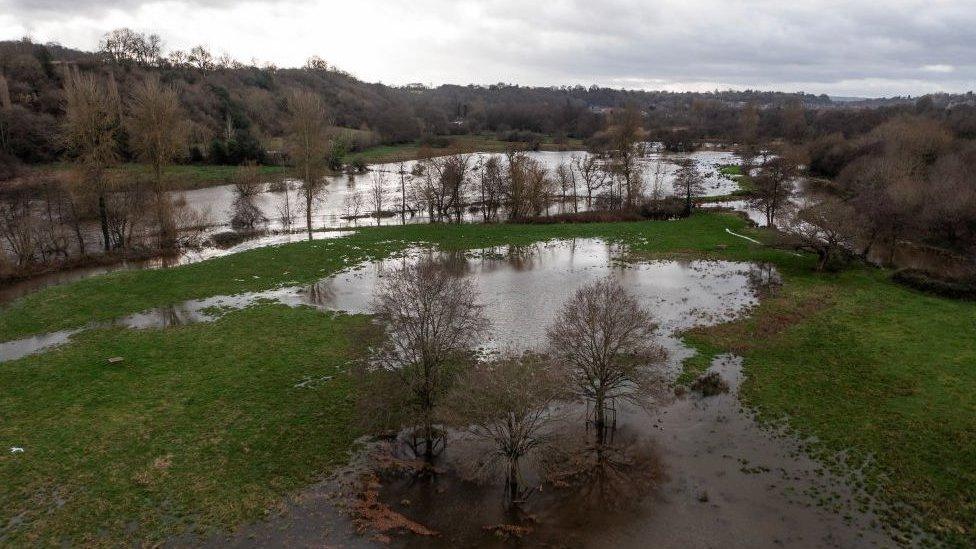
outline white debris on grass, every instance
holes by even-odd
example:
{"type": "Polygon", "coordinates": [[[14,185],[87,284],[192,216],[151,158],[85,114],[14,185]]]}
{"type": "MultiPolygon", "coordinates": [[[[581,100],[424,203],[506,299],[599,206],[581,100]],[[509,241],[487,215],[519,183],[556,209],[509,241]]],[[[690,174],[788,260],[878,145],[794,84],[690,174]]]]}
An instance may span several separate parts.
{"type": "Polygon", "coordinates": [[[739,234],[734,232],[728,228],[726,228],[726,232],[729,234],[742,238],[754,243],[758,244],[762,244],[763,243],[759,241],[750,237],[739,234]]]}
{"type": "Polygon", "coordinates": [[[11,447],[10,449],[10,453],[12,454],[17,453],[24,453],[24,448],[20,447],[11,447]]]}

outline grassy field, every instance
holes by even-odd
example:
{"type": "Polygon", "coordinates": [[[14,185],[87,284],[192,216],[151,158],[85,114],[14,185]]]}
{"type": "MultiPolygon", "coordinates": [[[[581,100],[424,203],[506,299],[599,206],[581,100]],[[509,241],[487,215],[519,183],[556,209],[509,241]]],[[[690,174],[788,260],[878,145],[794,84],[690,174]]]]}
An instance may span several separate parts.
{"type": "MultiPolygon", "coordinates": [[[[838,274],[814,274],[812,258],[756,245],[727,233],[726,228],[761,240],[765,235],[735,215],[703,213],[682,221],[596,224],[418,226],[370,228],[344,238],[267,248],[167,270],[121,272],[40,291],[0,311],[0,341],[195,298],[309,282],[366,259],[384,257],[419,241],[455,250],[567,237],[598,237],[619,240],[641,257],[706,257],[773,262],[785,279],[782,289],[743,320],[686,335],[703,354],[687,363],[687,380],[716,353],[730,351],[744,355],[747,377],[742,396],[768,420],[787,418],[793,428],[820,441],[812,447],[826,458],[845,449],[855,467],[872,458],[864,474],[869,487],[888,501],[916,505],[925,526],[961,546],[976,540],[976,304],[931,297],[893,285],[882,270],[856,267],[838,274]]],[[[159,539],[191,525],[225,527],[253,518],[279,497],[335,464],[356,434],[348,425],[347,401],[356,388],[341,374],[310,395],[292,387],[303,376],[330,373],[355,354],[348,335],[364,328],[362,317],[337,317],[309,310],[263,305],[227,315],[215,323],[147,331],[103,330],[88,332],[62,349],[0,365],[0,447],[25,446],[24,454],[0,454],[0,526],[21,515],[28,521],[5,534],[18,541],[84,540],[85,522],[103,524],[105,542],[159,539]],[[117,354],[127,360],[111,367],[104,360],[117,354]],[[279,430],[285,432],[286,451],[276,438],[279,430]]]]}
{"type": "Polygon", "coordinates": [[[215,322],[158,330],[100,330],[88,332],[62,350],[0,366],[0,442],[0,546],[56,546],[65,543],[108,546],[163,540],[167,535],[227,526],[259,518],[288,492],[305,485],[344,460],[358,432],[354,424],[353,384],[346,365],[361,349],[365,317],[327,315],[309,308],[262,305],[230,313],[215,322]],[[295,387],[302,379],[331,377],[309,387],[295,387]],[[124,356],[124,363],[108,364],[106,357],[124,356]],[[9,446],[24,447],[24,453],[8,453],[9,446]]]}
{"type": "MultiPolygon", "coordinates": [[[[412,160],[419,158],[422,147],[418,142],[396,145],[384,145],[373,147],[363,151],[350,154],[346,161],[350,162],[359,160],[369,164],[388,163],[412,160]]],[[[504,152],[513,146],[526,145],[522,143],[514,143],[500,140],[493,136],[478,135],[449,136],[451,146],[443,148],[431,148],[434,154],[446,154],[452,151],[468,153],[477,152],[504,152]]],[[[569,139],[565,144],[556,144],[549,138],[542,142],[541,149],[554,151],[559,150],[581,150],[583,146],[581,140],[569,139]]]]}
{"type": "Polygon", "coordinates": [[[976,304],[923,295],[891,283],[883,271],[859,268],[836,274],[795,273],[788,276],[780,294],[763,302],[750,317],[725,325],[693,331],[685,337],[701,353],[686,363],[685,382],[705,368],[714,354],[731,351],[744,357],[747,376],[741,395],[767,421],[787,419],[792,430],[818,438],[813,450],[841,473],[867,465],[863,479],[869,491],[896,505],[885,517],[895,526],[909,527],[922,516],[921,525],[951,545],[972,546],[976,537],[976,304]],[[839,462],[838,452],[846,452],[845,463],[839,462]],[[899,506],[907,503],[915,512],[899,506]]]}

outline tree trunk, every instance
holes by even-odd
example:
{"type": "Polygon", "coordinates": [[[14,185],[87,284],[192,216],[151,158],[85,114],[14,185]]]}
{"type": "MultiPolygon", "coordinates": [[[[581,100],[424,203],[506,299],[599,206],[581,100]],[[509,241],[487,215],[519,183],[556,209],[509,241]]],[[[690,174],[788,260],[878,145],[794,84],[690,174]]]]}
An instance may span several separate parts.
{"type": "Polygon", "coordinates": [[[508,486],[508,490],[510,498],[513,503],[518,499],[519,492],[518,467],[518,459],[509,459],[508,486]]]}
{"type": "Polygon", "coordinates": [[[312,190],[310,186],[306,190],[306,222],[308,237],[309,241],[313,240],[312,213],[312,205],[313,199],[312,190]]]}
{"type": "Polygon", "coordinates": [[[107,215],[107,209],[105,193],[100,191],[98,200],[99,212],[104,248],[106,252],[110,251],[110,240],[109,227],[107,215]]]}
{"type": "Polygon", "coordinates": [[[605,443],[605,428],[606,424],[605,413],[605,401],[602,393],[598,393],[594,403],[594,423],[596,434],[597,444],[601,446],[605,443]]]}

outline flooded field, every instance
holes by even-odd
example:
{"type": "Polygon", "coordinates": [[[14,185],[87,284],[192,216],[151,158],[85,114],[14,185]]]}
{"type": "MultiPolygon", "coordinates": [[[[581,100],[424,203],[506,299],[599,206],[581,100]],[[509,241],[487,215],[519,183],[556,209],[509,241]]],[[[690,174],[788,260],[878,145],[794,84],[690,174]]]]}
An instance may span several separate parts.
{"type": "MultiPolygon", "coordinates": [[[[837,547],[888,546],[893,543],[879,524],[871,499],[806,455],[801,442],[785,434],[762,428],[740,405],[737,393],[742,380],[741,359],[728,355],[716,358],[711,367],[729,385],[729,392],[707,397],[694,392],[675,396],[663,395],[650,410],[619,406],[614,443],[630,465],[612,482],[580,492],[545,482],[537,461],[526,465],[526,483],[536,487],[514,515],[505,504],[502,479],[473,472],[471,466],[489,449],[458,431],[436,463],[438,473],[433,479],[400,473],[381,473],[377,497],[397,514],[436,533],[430,537],[405,534],[358,535],[355,517],[345,513],[342,493],[369,459],[369,452],[388,443],[371,443],[350,468],[288,500],[269,520],[206,540],[184,538],[172,540],[172,545],[241,546],[320,546],[323,542],[345,547],[387,545],[414,547],[498,546],[615,547],[751,547],[768,546],[837,547]],[[607,497],[612,504],[604,506],[598,497],[607,497]]],[[[596,239],[578,239],[518,247],[508,246],[449,254],[414,248],[399,258],[365,264],[308,286],[200,300],[131,317],[119,322],[130,327],[154,327],[212,319],[225,309],[242,307],[261,299],[355,312],[369,312],[373,288],[389,269],[425,256],[474,281],[493,326],[485,347],[524,349],[538,348],[558,307],[582,284],[612,274],[652,312],[659,325],[654,338],[670,352],[666,367],[671,379],[679,372],[681,360],[692,352],[677,338],[682,329],[726,321],[747,313],[766,294],[777,290],[780,278],[770,266],[718,261],[624,261],[622,249],[596,239]]],[[[583,405],[561,405],[552,438],[570,446],[588,438],[583,405]]]]}
{"type": "MultiPolygon", "coordinates": [[[[399,211],[401,195],[400,170],[405,171],[408,184],[417,161],[409,161],[402,164],[378,164],[370,167],[371,172],[357,175],[343,175],[328,177],[325,189],[314,208],[313,225],[318,228],[352,227],[375,224],[376,220],[372,218],[352,219],[348,217],[368,215],[370,209],[368,197],[375,185],[374,172],[385,173],[384,184],[385,209],[399,211]]],[[[718,166],[737,163],[734,153],[704,150],[688,154],[651,152],[641,160],[646,193],[650,193],[657,186],[662,196],[674,195],[674,177],[680,161],[686,158],[694,159],[700,171],[705,175],[705,196],[727,195],[739,187],[734,181],[720,175],[718,166]]],[[[216,224],[227,223],[234,198],[233,185],[224,185],[183,192],[188,204],[207,212],[216,224]]],[[[270,219],[270,228],[280,228],[278,206],[285,201],[284,191],[268,192],[258,195],[255,205],[270,219]]],[[[562,152],[528,152],[528,156],[542,163],[552,173],[560,164],[569,166],[574,157],[584,157],[590,154],[584,151],[566,151],[562,152]]],[[[493,156],[504,159],[504,155],[496,153],[473,153],[469,164],[478,172],[484,161],[493,156]]],[[[550,213],[573,211],[572,203],[558,203],[550,206],[550,213]]],[[[407,213],[407,221],[412,223],[429,221],[424,212],[407,213]]],[[[393,216],[380,219],[380,224],[401,224],[399,213],[393,216]]],[[[579,182],[580,208],[586,209],[584,188],[579,182]]],[[[472,183],[468,192],[469,200],[476,200],[476,186],[472,183]]],[[[292,189],[292,208],[299,207],[297,193],[292,189]]],[[[469,220],[479,220],[478,215],[468,213],[469,220]]],[[[303,226],[304,217],[296,222],[303,226]]]]}

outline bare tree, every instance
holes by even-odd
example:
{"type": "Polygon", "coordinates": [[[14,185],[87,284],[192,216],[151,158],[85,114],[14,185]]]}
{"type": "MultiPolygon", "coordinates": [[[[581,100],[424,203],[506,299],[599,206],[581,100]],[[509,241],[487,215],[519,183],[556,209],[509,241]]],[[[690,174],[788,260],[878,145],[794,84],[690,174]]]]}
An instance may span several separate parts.
{"type": "Polygon", "coordinates": [[[433,185],[433,205],[439,220],[445,219],[450,220],[453,214],[455,222],[461,223],[465,202],[465,196],[468,174],[470,167],[470,155],[452,154],[446,156],[429,158],[424,162],[427,175],[433,185]]]}
{"type": "Polygon", "coordinates": [[[521,477],[519,464],[522,458],[544,445],[548,440],[546,429],[556,400],[565,396],[565,379],[544,357],[534,354],[506,354],[494,360],[477,364],[466,372],[451,392],[446,405],[454,420],[478,438],[488,441],[495,447],[488,464],[501,460],[507,470],[507,494],[511,502],[518,502],[522,496],[520,489],[521,477]]]}
{"type": "Polygon", "coordinates": [[[170,162],[179,155],[185,146],[186,136],[186,122],[176,92],[171,88],[160,83],[158,77],[150,76],[136,86],[129,101],[129,113],[126,122],[130,139],[129,143],[139,159],[152,167],[152,187],[155,194],[157,218],[160,233],[159,244],[162,249],[172,248],[176,242],[176,230],[172,217],[172,207],[163,187],[163,171],[170,162]]]}
{"type": "Polygon", "coordinates": [[[849,254],[853,247],[853,237],[856,233],[854,210],[847,204],[836,198],[829,198],[812,205],[801,208],[795,215],[787,216],[788,221],[782,227],[790,244],[796,249],[812,251],[818,256],[816,271],[824,271],[832,260],[838,260],[849,254]]]}
{"type": "Polygon", "coordinates": [[[763,211],[768,226],[773,226],[776,215],[791,196],[793,191],[793,182],[796,175],[796,164],[788,158],[778,157],[769,161],[761,167],[758,176],[753,179],[755,189],[751,202],[753,206],[763,211]]]}
{"type": "Polygon", "coordinates": [[[369,194],[371,210],[377,226],[380,225],[383,213],[384,199],[385,192],[384,187],[386,179],[385,172],[379,171],[374,171],[372,177],[372,186],[369,194]]]}
{"type": "Polygon", "coordinates": [[[573,208],[574,212],[578,212],[578,206],[576,188],[576,175],[571,165],[565,164],[559,164],[556,169],[556,176],[559,186],[561,203],[565,204],[567,197],[571,197],[573,202],[573,208]]]}
{"type": "Polygon", "coordinates": [[[484,163],[481,170],[480,179],[480,185],[481,205],[483,221],[488,222],[497,221],[504,187],[504,177],[502,171],[501,163],[498,156],[491,156],[484,163]]]}
{"type": "Polygon", "coordinates": [[[573,163],[577,171],[580,175],[587,193],[587,207],[592,209],[592,202],[594,194],[607,185],[608,175],[606,171],[602,169],[600,156],[593,154],[573,157],[573,163]]]}
{"type": "Polygon", "coordinates": [[[322,188],[330,146],[328,133],[330,125],[326,108],[320,97],[309,91],[292,91],[288,97],[288,107],[289,115],[287,123],[288,152],[296,172],[296,176],[302,183],[301,191],[305,199],[306,226],[309,240],[312,240],[312,220],[315,200],[322,188]]]}
{"type": "Polygon", "coordinates": [[[674,187],[678,194],[684,197],[685,201],[685,215],[690,215],[692,211],[694,203],[694,199],[704,194],[704,175],[700,172],[694,159],[688,158],[681,161],[675,176],[674,187]]]}
{"type": "Polygon", "coordinates": [[[386,343],[378,354],[378,361],[400,378],[402,388],[411,395],[410,403],[415,419],[415,432],[423,444],[423,456],[429,461],[434,457],[436,441],[439,437],[435,424],[435,411],[454,379],[461,357],[470,351],[489,324],[479,304],[477,292],[470,281],[454,276],[437,263],[427,259],[398,269],[383,278],[374,300],[373,311],[386,328],[386,343]]]}
{"type": "Polygon", "coordinates": [[[73,158],[82,183],[86,187],[94,190],[97,195],[104,249],[108,251],[111,245],[109,230],[106,196],[105,170],[118,161],[118,155],[116,137],[118,121],[114,110],[102,88],[91,75],[83,75],[72,73],[65,79],[65,116],[63,124],[63,135],[69,152],[73,158]]]}
{"type": "Polygon", "coordinates": [[[640,161],[644,154],[643,133],[641,114],[635,105],[629,105],[614,115],[614,123],[610,130],[613,148],[611,152],[611,164],[614,172],[619,180],[621,188],[621,199],[625,207],[631,208],[636,205],[643,191],[643,177],[640,161]]]}
{"type": "Polygon", "coordinates": [[[548,338],[552,355],[568,370],[572,391],[593,405],[593,423],[596,431],[598,444],[604,444],[606,433],[615,426],[607,424],[607,410],[618,399],[644,404],[644,399],[656,386],[657,378],[653,367],[662,365],[665,351],[651,342],[655,324],[650,314],[614,279],[606,278],[583,286],[565,303],[554,323],[548,328],[548,338]]]}
{"type": "Polygon", "coordinates": [[[282,227],[285,231],[290,232],[294,221],[295,213],[291,203],[290,190],[290,182],[286,179],[281,182],[278,188],[282,194],[276,203],[276,208],[282,227]]]}
{"type": "Polygon", "coordinates": [[[398,164],[398,173],[400,184],[400,194],[401,199],[400,208],[401,224],[406,225],[407,195],[407,182],[412,176],[406,169],[405,163],[401,161],[398,164]]]}
{"type": "Polygon", "coordinates": [[[345,196],[343,205],[346,219],[353,220],[354,224],[358,224],[358,219],[362,210],[364,202],[362,191],[355,191],[345,196]]]}
{"type": "Polygon", "coordinates": [[[231,224],[234,229],[252,231],[259,224],[268,220],[254,202],[255,197],[261,192],[262,188],[258,166],[252,160],[238,167],[235,175],[234,184],[235,198],[233,204],[233,212],[231,224]]]}
{"type": "Polygon", "coordinates": [[[30,189],[15,187],[6,199],[0,202],[0,232],[16,258],[19,266],[24,266],[34,261],[39,245],[39,220],[33,215],[33,197],[30,189]]]}

